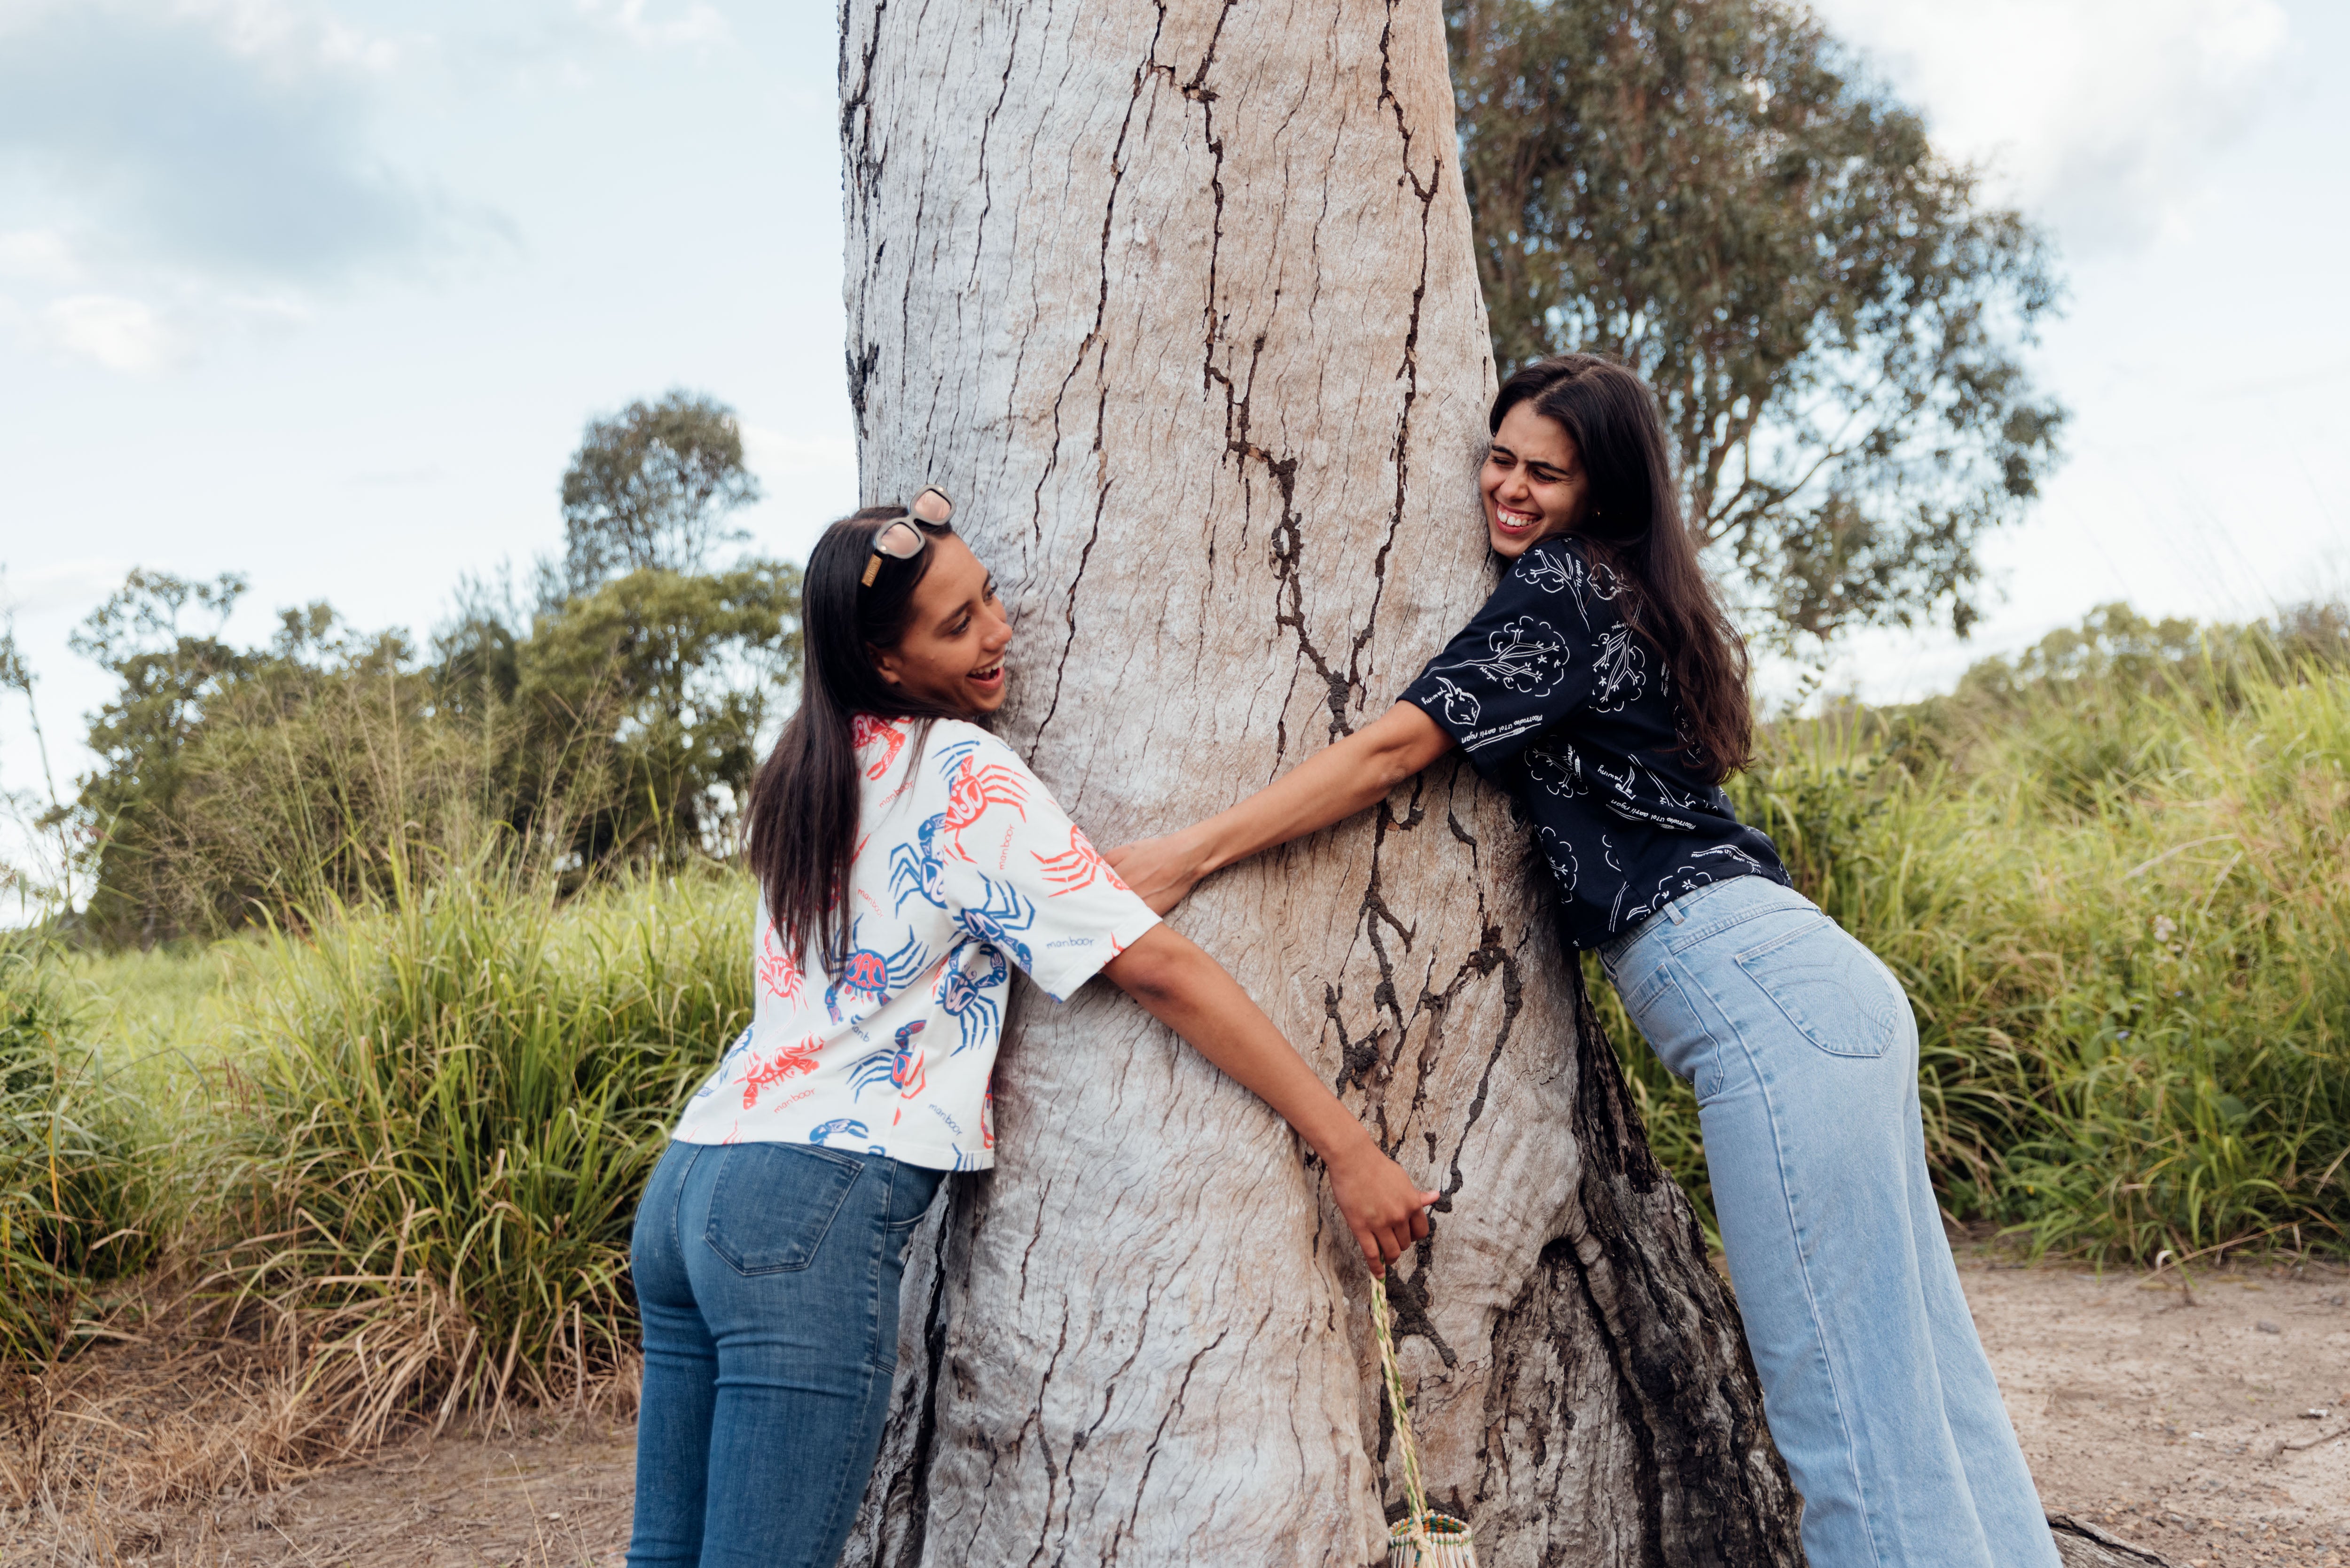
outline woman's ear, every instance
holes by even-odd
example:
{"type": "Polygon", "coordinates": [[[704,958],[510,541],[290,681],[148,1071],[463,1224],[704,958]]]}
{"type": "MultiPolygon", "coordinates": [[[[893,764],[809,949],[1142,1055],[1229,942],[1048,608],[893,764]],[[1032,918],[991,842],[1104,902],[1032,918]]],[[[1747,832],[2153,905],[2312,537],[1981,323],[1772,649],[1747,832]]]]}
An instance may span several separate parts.
{"type": "Polygon", "coordinates": [[[898,657],[895,650],[886,650],[868,645],[868,651],[876,670],[885,683],[894,687],[903,685],[898,657]]]}

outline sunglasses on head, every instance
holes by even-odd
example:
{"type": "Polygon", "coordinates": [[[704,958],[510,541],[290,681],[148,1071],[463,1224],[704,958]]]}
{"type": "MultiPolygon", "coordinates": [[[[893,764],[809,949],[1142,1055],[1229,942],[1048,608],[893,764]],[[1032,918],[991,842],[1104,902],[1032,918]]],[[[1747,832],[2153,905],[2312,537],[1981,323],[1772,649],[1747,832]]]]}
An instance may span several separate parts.
{"type": "Polygon", "coordinates": [[[922,489],[908,509],[908,516],[888,523],[874,535],[871,552],[861,578],[861,587],[870,587],[876,580],[884,557],[902,561],[913,558],[928,546],[931,538],[926,528],[948,532],[954,504],[943,492],[932,486],[922,489]]]}

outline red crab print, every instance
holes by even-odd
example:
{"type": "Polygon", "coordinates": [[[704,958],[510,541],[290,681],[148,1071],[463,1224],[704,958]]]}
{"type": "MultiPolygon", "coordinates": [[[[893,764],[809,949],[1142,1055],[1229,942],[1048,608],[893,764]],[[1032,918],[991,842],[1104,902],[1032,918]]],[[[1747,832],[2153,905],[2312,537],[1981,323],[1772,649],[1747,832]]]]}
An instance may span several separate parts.
{"type": "Polygon", "coordinates": [[[960,841],[962,832],[977,824],[990,805],[1010,805],[1024,819],[1024,786],[1017,772],[998,763],[973,769],[970,754],[977,749],[975,744],[952,749],[943,760],[952,760],[952,771],[948,776],[950,796],[941,830],[941,836],[952,836],[954,854],[967,862],[972,858],[960,841]]]}
{"type": "Polygon", "coordinates": [[[905,732],[886,722],[864,713],[853,715],[852,736],[854,748],[860,753],[879,742],[883,747],[881,756],[866,768],[866,778],[877,782],[882,778],[903,747],[905,732]]]}
{"type": "Polygon", "coordinates": [[[1103,858],[1081,830],[1073,824],[1070,830],[1070,847],[1063,853],[1049,857],[1040,854],[1035,856],[1047,879],[1055,885],[1055,897],[1090,887],[1097,877],[1106,880],[1111,887],[1124,892],[1132,890],[1103,858]]]}
{"type": "Polygon", "coordinates": [[[771,923],[764,928],[756,969],[760,980],[775,996],[796,1008],[803,1003],[804,974],[792,955],[784,950],[775,928],[771,923]]]}
{"type": "Polygon", "coordinates": [[[797,1044],[785,1047],[764,1061],[754,1057],[751,1072],[744,1076],[743,1108],[754,1108],[760,1089],[798,1075],[814,1073],[816,1065],[816,1056],[821,1046],[820,1037],[811,1036],[797,1044]]]}

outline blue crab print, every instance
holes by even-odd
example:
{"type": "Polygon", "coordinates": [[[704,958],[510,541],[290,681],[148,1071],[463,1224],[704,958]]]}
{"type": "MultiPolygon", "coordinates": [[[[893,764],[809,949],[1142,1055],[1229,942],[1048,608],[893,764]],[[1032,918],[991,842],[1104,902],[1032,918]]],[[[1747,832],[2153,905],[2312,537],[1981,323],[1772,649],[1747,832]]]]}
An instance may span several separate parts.
{"type": "Polygon", "coordinates": [[[1033,926],[1036,913],[1035,906],[1013,887],[982,878],[988,896],[980,907],[964,909],[961,924],[969,934],[1002,953],[1007,953],[1024,970],[1034,970],[1029,950],[1014,933],[1025,931],[1033,926]]]}
{"type": "Polygon", "coordinates": [[[1000,1027],[1000,1010],[986,992],[1007,980],[1009,969],[1002,954],[985,944],[976,944],[976,951],[984,961],[978,974],[965,972],[961,957],[969,944],[958,944],[951,952],[932,994],[941,1010],[956,1020],[961,1039],[951,1054],[991,1039],[1000,1027]]]}
{"type": "Polygon", "coordinates": [[[893,1046],[872,1052],[851,1065],[850,1075],[855,1098],[860,1098],[865,1089],[887,1083],[907,1098],[918,1094],[926,1086],[923,1054],[912,1041],[925,1027],[925,1021],[917,1020],[899,1028],[893,1037],[893,1046]]]}
{"type": "Polygon", "coordinates": [[[917,937],[910,934],[904,945],[889,956],[860,946],[857,935],[862,917],[852,924],[852,950],[842,964],[838,974],[826,988],[826,1005],[829,1018],[837,1024],[844,1020],[838,1001],[843,993],[868,998],[877,1006],[886,1002],[892,989],[901,989],[923,970],[928,959],[917,937]]]}
{"type": "Polygon", "coordinates": [[[922,821],[918,829],[919,852],[914,845],[900,844],[892,850],[889,888],[896,900],[893,909],[901,909],[907,898],[917,894],[940,909],[948,908],[944,882],[944,865],[936,839],[947,818],[943,813],[922,821]]]}
{"type": "Polygon", "coordinates": [[[825,1146],[831,1137],[838,1136],[860,1139],[869,1139],[869,1130],[863,1122],[850,1118],[836,1118],[820,1124],[812,1129],[808,1136],[808,1142],[818,1147],[825,1146]]]}

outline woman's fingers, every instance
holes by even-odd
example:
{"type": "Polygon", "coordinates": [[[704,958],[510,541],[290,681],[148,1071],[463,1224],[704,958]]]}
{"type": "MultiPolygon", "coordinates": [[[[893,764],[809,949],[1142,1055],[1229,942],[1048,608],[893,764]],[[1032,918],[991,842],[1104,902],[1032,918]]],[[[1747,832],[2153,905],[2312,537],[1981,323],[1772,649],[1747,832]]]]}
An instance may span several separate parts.
{"type": "Polygon", "coordinates": [[[1170,912],[1188,894],[1195,879],[1189,876],[1167,837],[1133,841],[1111,847],[1103,857],[1116,875],[1155,911],[1162,916],[1170,912]]]}
{"type": "Polygon", "coordinates": [[[1357,1225],[1351,1228],[1363,1252],[1367,1269],[1374,1277],[1382,1277],[1384,1273],[1386,1256],[1378,1237],[1369,1229],[1357,1225]]]}

